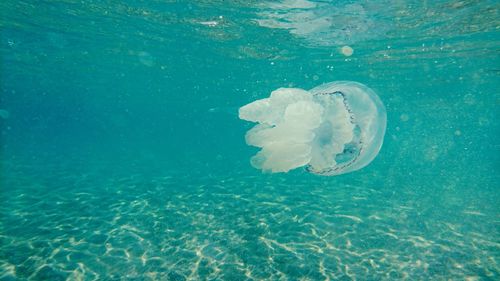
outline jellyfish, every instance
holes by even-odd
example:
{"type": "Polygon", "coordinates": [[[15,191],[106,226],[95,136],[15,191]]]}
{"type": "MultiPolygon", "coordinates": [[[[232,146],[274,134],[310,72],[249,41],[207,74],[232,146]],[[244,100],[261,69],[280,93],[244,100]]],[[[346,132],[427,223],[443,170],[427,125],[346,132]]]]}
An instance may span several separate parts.
{"type": "Polygon", "coordinates": [[[375,92],[363,84],[350,81],[337,81],[324,84],[307,91],[299,88],[280,88],[272,92],[269,98],[260,99],[239,108],[239,119],[259,123],[246,133],[245,139],[247,144],[261,148],[259,152],[250,159],[253,167],[272,173],[285,172],[301,167],[313,174],[328,176],[340,175],[358,170],[369,164],[378,154],[382,146],[386,127],[386,112],[383,104],[375,92]]]}

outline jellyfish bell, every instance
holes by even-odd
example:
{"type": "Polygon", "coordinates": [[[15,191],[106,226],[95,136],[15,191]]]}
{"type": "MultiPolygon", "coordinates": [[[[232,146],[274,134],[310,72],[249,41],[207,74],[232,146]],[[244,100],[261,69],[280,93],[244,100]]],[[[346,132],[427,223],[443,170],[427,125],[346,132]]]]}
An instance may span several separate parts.
{"type": "Polygon", "coordinates": [[[346,81],[340,81],[323,84],[309,91],[325,109],[324,120],[321,127],[316,132],[318,136],[312,146],[313,156],[306,170],[314,173],[328,175],[336,175],[351,172],[362,168],[369,164],[378,154],[382,146],[385,133],[387,120],[385,107],[376,93],[365,85],[356,82],[346,81]]]}
{"type": "Polygon", "coordinates": [[[245,120],[260,123],[246,133],[246,140],[247,144],[262,148],[251,160],[252,165],[264,171],[277,172],[287,172],[293,169],[304,166],[308,172],[315,174],[333,176],[355,171],[366,166],[376,157],[382,145],[386,127],[386,112],[383,104],[374,91],[360,83],[348,81],[338,81],[321,85],[308,91],[295,88],[281,88],[272,92],[269,98],[258,100],[239,108],[239,118],[245,120]]]}

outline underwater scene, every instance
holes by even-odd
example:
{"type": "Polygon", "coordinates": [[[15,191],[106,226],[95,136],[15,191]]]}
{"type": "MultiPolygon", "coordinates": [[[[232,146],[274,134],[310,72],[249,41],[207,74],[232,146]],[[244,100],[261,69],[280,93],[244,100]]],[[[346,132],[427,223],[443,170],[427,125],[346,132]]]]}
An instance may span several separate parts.
{"type": "Polygon", "coordinates": [[[29,280],[423,280],[500,280],[500,2],[493,0],[331,0],[230,0],[123,0],[3,0],[0,7],[0,281],[29,280]]]}

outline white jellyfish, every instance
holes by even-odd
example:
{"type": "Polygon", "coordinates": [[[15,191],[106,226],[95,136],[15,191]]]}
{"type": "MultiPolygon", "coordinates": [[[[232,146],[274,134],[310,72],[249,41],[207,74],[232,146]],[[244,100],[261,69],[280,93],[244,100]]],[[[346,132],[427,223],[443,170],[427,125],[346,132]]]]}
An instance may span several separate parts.
{"type": "Polygon", "coordinates": [[[272,92],[269,98],[258,100],[239,108],[239,119],[260,123],[246,133],[246,140],[247,144],[262,148],[250,161],[253,166],[264,171],[277,172],[285,172],[305,165],[307,171],[314,174],[331,176],[351,172],[362,168],[369,164],[377,155],[382,145],[386,127],[386,113],[384,105],[374,91],[360,83],[348,81],[339,81],[321,85],[308,91],[296,88],[280,88],[272,92]]]}

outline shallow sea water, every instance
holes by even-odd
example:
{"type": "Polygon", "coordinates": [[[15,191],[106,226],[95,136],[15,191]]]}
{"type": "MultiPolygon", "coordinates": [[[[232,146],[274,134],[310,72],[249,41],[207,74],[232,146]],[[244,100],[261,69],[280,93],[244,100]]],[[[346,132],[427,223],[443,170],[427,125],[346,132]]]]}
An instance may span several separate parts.
{"type": "Polygon", "coordinates": [[[272,1],[7,1],[0,2],[1,53],[0,84],[0,280],[498,280],[500,276],[500,229],[499,74],[499,5],[494,1],[272,1]],[[237,108],[282,87],[310,88],[335,80],[355,80],[375,89],[387,108],[388,122],[384,144],[377,158],[362,170],[335,177],[316,176],[299,169],[286,173],[268,174],[252,168],[248,160],[257,150],[245,144],[244,134],[252,125],[237,118],[237,108]]]}

